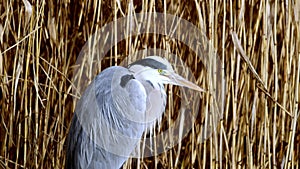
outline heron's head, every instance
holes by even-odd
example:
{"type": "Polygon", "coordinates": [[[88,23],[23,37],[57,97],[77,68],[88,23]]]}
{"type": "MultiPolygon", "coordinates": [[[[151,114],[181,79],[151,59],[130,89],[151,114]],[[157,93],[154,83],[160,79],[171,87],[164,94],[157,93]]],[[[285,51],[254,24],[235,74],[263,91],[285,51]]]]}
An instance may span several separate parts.
{"type": "Polygon", "coordinates": [[[171,65],[166,59],[156,56],[150,56],[143,59],[137,61],[129,65],[129,70],[132,71],[136,79],[141,80],[148,81],[152,83],[153,84],[169,84],[187,87],[194,90],[201,91],[205,91],[197,85],[187,80],[181,76],[175,73],[171,65]]]}

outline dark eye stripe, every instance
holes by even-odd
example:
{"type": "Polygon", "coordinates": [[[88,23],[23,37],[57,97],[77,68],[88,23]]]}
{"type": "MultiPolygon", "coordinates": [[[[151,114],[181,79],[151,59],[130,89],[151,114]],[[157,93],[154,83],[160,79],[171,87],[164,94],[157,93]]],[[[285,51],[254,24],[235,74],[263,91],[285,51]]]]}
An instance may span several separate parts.
{"type": "Polygon", "coordinates": [[[165,70],[167,69],[167,65],[164,64],[155,60],[150,58],[146,58],[146,59],[139,60],[129,65],[129,67],[130,67],[134,65],[139,65],[146,66],[156,69],[161,69],[165,70]]]}

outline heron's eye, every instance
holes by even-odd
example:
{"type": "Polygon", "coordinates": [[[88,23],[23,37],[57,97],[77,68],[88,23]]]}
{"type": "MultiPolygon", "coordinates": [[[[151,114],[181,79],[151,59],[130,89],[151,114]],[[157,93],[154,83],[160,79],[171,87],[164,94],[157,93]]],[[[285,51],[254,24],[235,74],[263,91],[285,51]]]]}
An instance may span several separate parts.
{"type": "Polygon", "coordinates": [[[163,70],[162,69],[158,69],[158,72],[159,74],[163,74],[163,70]]]}

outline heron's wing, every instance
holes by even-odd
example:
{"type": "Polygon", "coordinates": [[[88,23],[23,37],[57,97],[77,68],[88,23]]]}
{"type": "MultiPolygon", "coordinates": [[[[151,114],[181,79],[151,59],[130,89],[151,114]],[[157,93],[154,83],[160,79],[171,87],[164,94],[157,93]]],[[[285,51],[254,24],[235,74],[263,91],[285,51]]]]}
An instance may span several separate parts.
{"type": "Polygon", "coordinates": [[[110,67],[99,74],[87,88],[77,105],[76,109],[68,137],[67,155],[66,168],[120,168],[127,159],[141,137],[144,130],[144,125],[143,121],[145,117],[146,103],[146,92],[142,84],[134,78],[126,68],[120,67],[110,67]]]}

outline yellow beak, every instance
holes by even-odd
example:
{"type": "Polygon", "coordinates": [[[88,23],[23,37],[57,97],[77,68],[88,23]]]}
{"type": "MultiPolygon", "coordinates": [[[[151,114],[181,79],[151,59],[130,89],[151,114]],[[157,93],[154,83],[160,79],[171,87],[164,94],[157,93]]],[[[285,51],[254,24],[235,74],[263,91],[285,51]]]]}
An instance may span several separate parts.
{"type": "Polygon", "coordinates": [[[206,91],[197,85],[187,80],[181,76],[175,73],[169,72],[164,76],[166,76],[170,79],[169,83],[172,84],[180,86],[187,87],[194,90],[202,92],[204,92],[206,91]]]}

